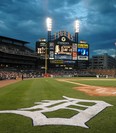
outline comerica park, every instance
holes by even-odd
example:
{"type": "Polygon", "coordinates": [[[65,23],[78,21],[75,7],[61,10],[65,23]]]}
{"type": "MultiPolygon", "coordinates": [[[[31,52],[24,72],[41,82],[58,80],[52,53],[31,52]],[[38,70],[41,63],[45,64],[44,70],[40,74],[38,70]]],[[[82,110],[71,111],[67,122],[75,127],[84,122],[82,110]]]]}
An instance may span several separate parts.
{"type": "Polygon", "coordinates": [[[52,18],[46,18],[46,30],[45,32],[46,36],[42,38],[38,38],[34,45],[35,47],[34,49],[30,48],[28,40],[27,41],[19,40],[15,38],[11,38],[7,36],[0,36],[0,133],[69,133],[114,133],[116,130],[116,119],[115,115],[116,109],[116,49],[114,46],[114,58],[106,53],[102,55],[90,56],[91,52],[91,44],[88,43],[88,40],[80,37],[80,25],[79,20],[75,19],[73,28],[74,30],[74,34],[72,34],[67,31],[63,30],[53,33],[53,22],[52,18]]]}

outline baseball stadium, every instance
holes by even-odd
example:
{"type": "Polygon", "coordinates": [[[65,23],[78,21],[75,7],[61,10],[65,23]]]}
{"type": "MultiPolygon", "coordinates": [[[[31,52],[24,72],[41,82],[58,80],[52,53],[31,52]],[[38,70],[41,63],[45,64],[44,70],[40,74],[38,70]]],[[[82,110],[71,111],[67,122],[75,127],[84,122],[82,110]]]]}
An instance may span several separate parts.
{"type": "Polygon", "coordinates": [[[68,133],[112,133],[116,131],[116,114],[115,116],[116,108],[116,58],[111,57],[107,55],[102,56],[98,57],[94,57],[90,60],[90,48],[91,44],[88,44],[87,41],[78,38],[79,30],[79,23],[77,19],[75,22],[75,32],[73,36],[68,31],[60,31],[56,33],[52,34],[52,21],[49,17],[47,20],[47,39],[41,37],[35,44],[35,51],[28,46],[29,42],[8,37],[0,36],[0,133],[68,133]]]}

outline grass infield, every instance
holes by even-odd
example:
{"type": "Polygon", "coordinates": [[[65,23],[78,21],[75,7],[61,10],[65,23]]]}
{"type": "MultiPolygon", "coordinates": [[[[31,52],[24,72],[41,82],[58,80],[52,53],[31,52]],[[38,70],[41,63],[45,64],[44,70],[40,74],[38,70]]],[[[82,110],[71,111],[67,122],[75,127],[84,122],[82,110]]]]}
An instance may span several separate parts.
{"type": "MultiPolygon", "coordinates": [[[[36,79],[24,80],[17,83],[6,86],[7,87],[0,88],[0,111],[3,110],[16,110],[20,108],[24,108],[33,106],[35,102],[39,102],[42,100],[58,100],[62,99],[64,95],[68,97],[80,99],[91,100],[101,100],[113,105],[113,106],[107,108],[100,113],[85,124],[89,126],[89,129],[84,128],[80,127],[70,126],[56,126],[52,125],[46,126],[33,126],[32,124],[32,120],[29,118],[20,115],[12,114],[0,114],[0,133],[108,133],[112,132],[112,133],[116,131],[116,96],[99,96],[101,97],[94,96],[90,96],[84,93],[77,90],[71,88],[78,86],[73,84],[64,82],[57,81],[55,78],[39,78],[41,79],[36,79]]],[[[86,78],[74,78],[70,79],[70,80],[75,82],[92,85],[99,86],[107,86],[116,87],[116,79],[96,79],[86,80],[86,78]]],[[[61,110],[54,112],[49,113],[48,112],[47,117],[61,117],[59,116],[66,118],[71,116],[75,114],[77,112],[72,112],[64,109],[65,110],[61,110]]]]}

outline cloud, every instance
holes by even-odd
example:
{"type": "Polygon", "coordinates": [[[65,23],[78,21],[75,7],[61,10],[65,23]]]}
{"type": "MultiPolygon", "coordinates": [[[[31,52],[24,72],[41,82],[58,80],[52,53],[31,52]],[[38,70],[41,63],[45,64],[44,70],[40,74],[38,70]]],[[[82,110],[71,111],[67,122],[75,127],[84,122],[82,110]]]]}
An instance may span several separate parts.
{"type": "Polygon", "coordinates": [[[6,26],[4,21],[0,20],[0,28],[4,30],[8,30],[8,27],[6,26]]]}
{"type": "Polygon", "coordinates": [[[94,55],[102,55],[108,53],[106,54],[113,56],[111,57],[115,57],[115,49],[99,49],[92,51],[96,54],[94,55]]]}
{"type": "Polygon", "coordinates": [[[11,36],[18,39],[21,39],[29,41],[32,43],[37,42],[35,41],[39,38],[44,37],[46,38],[47,34],[45,20],[47,17],[51,17],[53,20],[53,29],[52,33],[56,32],[60,30],[65,30],[71,33],[72,34],[74,34],[74,22],[76,18],[80,21],[80,27],[79,40],[86,40],[90,45],[90,53],[95,54],[94,50],[97,49],[111,49],[115,46],[113,45],[116,40],[115,32],[116,30],[116,14],[115,16],[116,8],[116,1],[114,0],[77,0],[63,0],[59,2],[60,1],[52,0],[1,0],[0,9],[0,34],[2,35],[11,36]]]}

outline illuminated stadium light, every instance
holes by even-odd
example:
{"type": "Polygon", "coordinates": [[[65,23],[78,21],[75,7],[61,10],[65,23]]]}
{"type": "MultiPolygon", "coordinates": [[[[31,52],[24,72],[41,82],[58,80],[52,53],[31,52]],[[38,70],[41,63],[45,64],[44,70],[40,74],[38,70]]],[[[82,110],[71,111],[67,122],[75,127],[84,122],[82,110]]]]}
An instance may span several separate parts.
{"type": "Polygon", "coordinates": [[[39,42],[46,42],[46,39],[45,38],[41,38],[40,37],[39,42]]]}
{"type": "Polygon", "coordinates": [[[75,22],[75,32],[78,33],[79,31],[79,21],[77,19],[75,22]]]}
{"type": "Polygon", "coordinates": [[[47,30],[50,31],[52,30],[52,19],[51,18],[47,18],[46,21],[47,26],[47,30]]]}
{"type": "Polygon", "coordinates": [[[80,43],[86,43],[84,44],[88,43],[84,40],[80,40],[80,43]]]}

